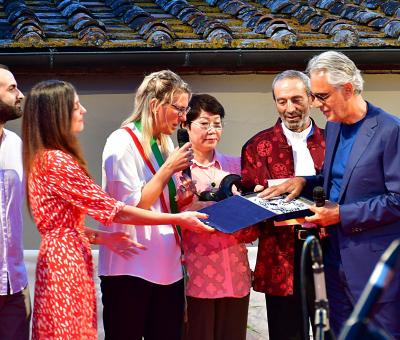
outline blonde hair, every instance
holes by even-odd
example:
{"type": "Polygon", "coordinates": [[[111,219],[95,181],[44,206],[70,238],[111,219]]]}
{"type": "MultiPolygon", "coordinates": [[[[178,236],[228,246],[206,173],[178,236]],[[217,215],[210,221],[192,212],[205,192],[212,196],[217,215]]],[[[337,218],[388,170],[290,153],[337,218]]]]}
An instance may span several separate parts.
{"type": "MultiPolygon", "coordinates": [[[[187,83],[182,80],[177,74],[169,70],[163,70],[158,72],[154,72],[146,76],[136,92],[133,112],[122,124],[122,126],[126,125],[132,122],[140,122],[142,127],[143,147],[147,155],[151,154],[150,143],[153,134],[154,114],[151,109],[150,105],[150,101],[154,98],[158,100],[158,107],[165,104],[172,102],[176,94],[187,93],[190,98],[191,91],[187,83]]],[[[167,135],[161,133],[160,137],[161,151],[164,155],[168,155],[168,150],[167,135]]]]}

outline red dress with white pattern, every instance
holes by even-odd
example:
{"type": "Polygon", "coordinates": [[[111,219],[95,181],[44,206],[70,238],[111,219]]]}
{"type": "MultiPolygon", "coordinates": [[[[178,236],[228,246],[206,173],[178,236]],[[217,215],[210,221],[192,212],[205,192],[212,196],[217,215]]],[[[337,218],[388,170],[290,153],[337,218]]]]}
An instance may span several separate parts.
{"type": "Polygon", "coordinates": [[[97,339],[96,306],[92,259],[89,241],[84,232],[84,218],[86,213],[103,224],[110,224],[117,212],[123,208],[124,204],[108,196],[85,173],[71,156],[59,150],[49,150],[43,152],[34,162],[28,181],[29,186],[29,198],[33,215],[42,239],[37,261],[32,334],[32,339],[97,339]]]}

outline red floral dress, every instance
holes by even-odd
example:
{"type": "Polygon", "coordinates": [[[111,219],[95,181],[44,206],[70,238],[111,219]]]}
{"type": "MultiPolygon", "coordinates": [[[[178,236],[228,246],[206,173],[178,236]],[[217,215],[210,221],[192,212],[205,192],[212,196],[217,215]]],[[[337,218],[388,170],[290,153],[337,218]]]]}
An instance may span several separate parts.
{"type": "Polygon", "coordinates": [[[108,196],[85,173],[71,156],[61,151],[55,150],[44,151],[35,161],[29,179],[29,198],[33,215],[42,239],[37,262],[33,318],[32,339],[97,339],[96,304],[93,277],[93,268],[90,244],[84,232],[84,219],[85,213],[104,224],[110,224],[117,212],[123,208],[124,204],[108,196]]]}

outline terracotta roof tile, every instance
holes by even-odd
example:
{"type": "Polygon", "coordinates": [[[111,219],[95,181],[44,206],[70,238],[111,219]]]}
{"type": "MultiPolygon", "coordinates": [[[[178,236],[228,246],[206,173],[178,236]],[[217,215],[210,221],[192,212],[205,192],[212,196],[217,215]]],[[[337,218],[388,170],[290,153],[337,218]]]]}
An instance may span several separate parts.
{"type": "Polygon", "coordinates": [[[128,0],[106,0],[105,4],[111,8],[116,17],[122,18],[122,21],[131,28],[139,33],[140,36],[146,41],[155,46],[159,47],[163,45],[170,44],[173,40],[174,35],[168,24],[157,18],[147,11],[128,0]]]}
{"type": "Polygon", "coordinates": [[[252,28],[254,33],[261,34],[270,39],[286,46],[293,46],[296,42],[297,38],[294,31],[287,23],[284,19],[277,19],[271,14],[266,14],[255,6],[250,4],[247,2],[238,0],[232,1],[223,0],[221,1],[216,1],[216,5],[225,13],[232,15],[242,20],[247,27],[252,28]]]}
{"type": "Polygon", "coordinates": [[[190,4],[184,0],[155,0],[156,3],[167,12],[178,18],[183,22],[189,25],[194,29],[195,33],[201,36],[209,42],[220,42],[225,46],[229,46],[232,40],[231,29],[221,21],[215,18],[212,18],[195,6],[190,4]]]}
{"type": "Polygon", "coordinates": [[[45,36],[44,31],[41,24],[39,19],[36,15],[34,11],[25,4],[25,1],[21,0],[10,1],[5,0],[2,4],[8,21],[12,26],[12,36],[14,40],[24,44],[28,46],[36,46],[34,45],[41,42],[45,36]]]}
{"type": "Polygon", "coordinates": [[[385,34],[391,37],[395,37],[395,38],[399,37],[400,33],[400,20],[394,20],[389,22],[384,26],[384,30],[385,34]]]}
{"type": "Polygon", "coordinates": [[[234,0],[207,0],[203,1],[169,0],[46,0],[0,0],[0,50],[14,48],[36,48],[113,49],[168,50],[263,49],[309,49],[384,47],[397,48],[400,44],[400,1],[349,0],[260,0],[256,1],[234,0]]]}
{"type": "Polygon", "coordinates": [[[400,6],[399,1],[384,1],[380,6],[382,10],[386,15],[390,16],[394,15],[399,8],[400,6]]]}
{"type": "Polygon", "coordinates": [[[373,20],[381,17],[381,15],[375,12],[374,12],[367,10],[364,10],[360,11],[354,15],[353,20],[360,24],[367,24],[373,20]]]}
{"type": "Polygon", "coordinates": [[[102,46],[107,39],[106,26],[102,21],[96,18],[88,8],[80,2],[76,0],[54,0],[54,3],[58,11],[60,11],[62,16],[66,19],[69,26],[72,31],[77,34],[78,39],[90,46],[102,46]]]}
{"type": "Polygon", "coordinates": [[[365,6],[370,9],[374,10],[378,8],[379,6],[379,2],[380,4],[381,0],[366,0],[362,2],[364,6],[365,6]]]}

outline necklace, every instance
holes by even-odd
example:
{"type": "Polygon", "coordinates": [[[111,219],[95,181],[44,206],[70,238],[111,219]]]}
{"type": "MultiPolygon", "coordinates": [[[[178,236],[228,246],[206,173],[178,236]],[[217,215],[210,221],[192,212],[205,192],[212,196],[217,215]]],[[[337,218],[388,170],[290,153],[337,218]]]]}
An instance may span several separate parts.
{"type": "Polygon", "coordinates": [[[198,168],[199,168],[209,180],[209,185],[211,189],[215,188],[216,186],[216,173],[215,162],[212,162],[206,166],[200,163],[198,168]]]}

